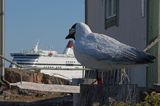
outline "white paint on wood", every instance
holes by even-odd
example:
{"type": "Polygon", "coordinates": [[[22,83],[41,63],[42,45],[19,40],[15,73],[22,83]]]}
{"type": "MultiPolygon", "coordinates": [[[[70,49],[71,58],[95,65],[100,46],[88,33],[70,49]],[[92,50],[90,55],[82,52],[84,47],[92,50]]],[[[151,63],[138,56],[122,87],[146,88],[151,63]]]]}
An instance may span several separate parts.
{"type": "Polygon", "coordinates": [[[32,82],[18,82],[16,83],[10,83],[11,86],[16,86],[22,89],[26,89],[33,90],[41,91],[54,92],[58,92],[73,93],[80,93],[80,87],[78,86],[67,85],[63,85],[49,84],[34,83],[32,82]]]}

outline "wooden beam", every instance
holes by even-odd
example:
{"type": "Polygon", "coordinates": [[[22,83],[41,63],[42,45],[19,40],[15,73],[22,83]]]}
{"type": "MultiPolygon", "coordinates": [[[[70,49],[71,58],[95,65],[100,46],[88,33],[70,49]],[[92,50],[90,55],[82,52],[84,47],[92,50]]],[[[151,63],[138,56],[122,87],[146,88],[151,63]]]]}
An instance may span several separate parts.
{"type": "Polygon", "coordinates": [[[35,90],[40,91],[53,92],[57,92],[72,93],[80,93],[80,87],[78,86],[69,85],[65,85],[51,84],[43,84],[39,83],[27,82],[18,82],[16,83],[10,83],[11,86],[16,86],[22,89],[35,90]]]}
{"type": "MultiPolygon", "coordinates": [[[[4,55],[4,0],[0,0],[0,55],[4,55]]],[[[4,75],[4,63],[3,59],[0,58],[0,76],[3,77],[4,75]]]]}

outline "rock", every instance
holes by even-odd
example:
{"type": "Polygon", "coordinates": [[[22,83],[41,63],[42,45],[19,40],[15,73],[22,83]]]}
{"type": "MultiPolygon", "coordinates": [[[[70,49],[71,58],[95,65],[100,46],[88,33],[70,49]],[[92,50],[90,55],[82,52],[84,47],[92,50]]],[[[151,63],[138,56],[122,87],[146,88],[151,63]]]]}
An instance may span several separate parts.
{"type": "Polygon", "coordinates": [[[69,81],[68,81],[64,79],[52,76],[50,76],[46,74],[40,73],[40,71],[34,71],[36,72],[32,71],[29,71],[21,70],[14,68],[6,68],[5,71],[5,78],[8,82],[13,83],[20,82],[22,77],[22,81],[33,82],[39,83],[52,84],[69,84],[69,81]]]}

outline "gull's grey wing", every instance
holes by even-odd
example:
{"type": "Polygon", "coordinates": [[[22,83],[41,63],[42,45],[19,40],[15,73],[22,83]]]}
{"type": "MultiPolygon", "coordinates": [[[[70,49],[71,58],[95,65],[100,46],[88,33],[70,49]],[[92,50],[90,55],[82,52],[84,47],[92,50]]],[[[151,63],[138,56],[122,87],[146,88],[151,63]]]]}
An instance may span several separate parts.
{"type": "Polygon", "coordinates": [[[92,33],[87,36],[87,37],[82,40],[81,44],[83,47],[83,52],[84,52],[90,56],[96,59],[96,60],[103,61],[113,64],[143,64],[148,63],[153,61],[154,57],[150,55],[145,53],[142,51],[140,51],[135,48],[124,44],[108,36],[102,34],[92,33]]]}

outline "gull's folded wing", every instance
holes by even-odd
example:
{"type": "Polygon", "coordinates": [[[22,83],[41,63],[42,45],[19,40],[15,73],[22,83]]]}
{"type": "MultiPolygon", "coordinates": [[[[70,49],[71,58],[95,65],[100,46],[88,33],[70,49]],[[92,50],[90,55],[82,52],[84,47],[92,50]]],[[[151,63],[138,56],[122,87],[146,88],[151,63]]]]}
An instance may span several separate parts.
{"type": "Polygon", "coordinates": [[[83,52],[84,52],[90,56],[96,59],[96,60],[103,61],[114,64],[144,64],[153,62],[153,60],[155,57],[148,54],[142,51],[140,51],[135,48],[124,44],[108,36],[102,34],[92,33],[84,39],[81,43],[83,47],[83,52]]]}

